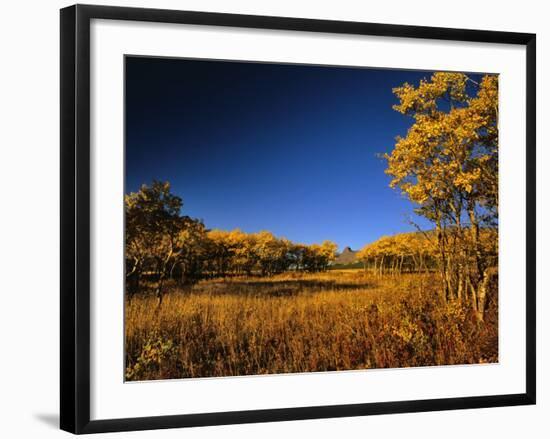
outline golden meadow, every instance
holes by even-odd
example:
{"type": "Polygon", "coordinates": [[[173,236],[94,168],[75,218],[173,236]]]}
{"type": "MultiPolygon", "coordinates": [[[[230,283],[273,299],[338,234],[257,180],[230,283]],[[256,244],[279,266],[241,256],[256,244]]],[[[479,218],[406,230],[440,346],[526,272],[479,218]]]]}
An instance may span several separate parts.
{"type": "Polygon", "coordinates": [[[171,193],[169,183],[156,182],[126,196],[126,304],[125,309],[126,379],[131,381],[179,378],[206,377],[485,363],[498,361],[498,77],[486,74],[479,83],[460,73],[437,73],[417,86],[405,84],[393,90],[399,101],[393,108],[413,121],[405,137],[397,137],[393,151],[385,156],[390,185],[410,201],[416,213],[432,223],[432,229],[381,238],[361,249],[347,269],[337,269],[337,245],[330,241],[306,245],[278,237],[267,231],[251,233],[207,229],[201,221],[181,215],[182,199],[171,193]]]}
{"type": "Polygon", "coordinates": [[[479,322],[471,306],[454,301],[449,303],[438,300],[434,286],[438,284],[433,274],[375,275],[358,270],[336,271],[314,274],[282,274],[266,278],[252,279],[247,277],[201,281],[186,290],[171,288],[159,310],[155,296],[134,298],[126,307],[127,380],[137,380],[343,370],[494,362],[498,360],[497,290],[492,286],[484,322],[479,322]]]}

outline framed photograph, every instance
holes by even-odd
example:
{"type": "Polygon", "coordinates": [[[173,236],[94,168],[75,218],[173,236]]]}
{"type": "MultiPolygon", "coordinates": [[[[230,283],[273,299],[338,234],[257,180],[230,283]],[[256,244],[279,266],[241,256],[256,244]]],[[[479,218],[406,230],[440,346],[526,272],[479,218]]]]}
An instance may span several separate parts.
{"type": "Polygon", "coordinates": [[[533,34],[164,10],[75,5],[61,10],[61,428],[74,433],[87,433],[535,404],[535,38],[533,34]]]}

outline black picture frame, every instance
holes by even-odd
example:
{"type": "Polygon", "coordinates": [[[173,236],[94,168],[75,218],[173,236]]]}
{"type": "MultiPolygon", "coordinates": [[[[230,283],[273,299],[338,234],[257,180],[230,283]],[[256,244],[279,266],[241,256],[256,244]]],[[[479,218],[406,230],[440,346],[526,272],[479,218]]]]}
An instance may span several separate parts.
{"type": "Polygon", "coordinates": [[[536,38],[535,34],[352,22],[198,12],[102,6],[75,5],[60,10],[61,56],[60,68],[61,92],[60,128],[61,132],[61,289],[61,319],[60,326],[61,350],[60,425],[62,429],[76,434],[261,422],[266,422],[352,416],[536,404],[535,262],[536,189],[535,185],[536,105],[536,38]],[[477,42],[502,43],[526,46],[526,107],[527,201],[526,262],[527,271],[526,294],[526,392],[515,394],[307,407],[213,413],[188,414],[120,419],[90,420],[90,149],[90,23],[92,19],[122,20],[316,32],[477,42]]]}

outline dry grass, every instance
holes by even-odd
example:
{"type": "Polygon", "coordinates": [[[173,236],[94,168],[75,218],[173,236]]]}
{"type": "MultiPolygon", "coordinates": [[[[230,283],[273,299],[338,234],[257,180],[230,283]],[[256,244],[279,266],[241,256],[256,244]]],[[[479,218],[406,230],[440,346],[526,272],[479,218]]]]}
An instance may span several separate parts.
{"type": "Polygon", "coordinates": [[[444,304],[439,302],[434,275],[403,275],[398,278],[377,278],[358,271],[334,271],[320,274],[288,274],[267,278],[235,278],[203,281],[186,291],[172,288],[158,311],[154,297],[140,296],[126,303],[126,376],[128,380],[138,380],[344,370],[371,368],[403,367],[494,362],[498,360],[497,315],[496,293],[492,293],[485,321],[478,323],[468,306],[456,303],[444,304]]]}

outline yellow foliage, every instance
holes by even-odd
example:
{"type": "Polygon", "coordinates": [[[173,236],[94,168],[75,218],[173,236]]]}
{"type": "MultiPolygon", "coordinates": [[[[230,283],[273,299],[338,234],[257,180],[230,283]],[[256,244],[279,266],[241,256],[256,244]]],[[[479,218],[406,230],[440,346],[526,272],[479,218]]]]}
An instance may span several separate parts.
{"type": "Polygon", "coordinates": [[[388,162],[386,173],[392,177],[390,187],[399,187],[413,202],[422,205],[430,201],[449,200],[459,192],[468,200],[477,203],[496,207],[498,194],[498,76],[486,75],[478,86],[477,94],[471,97],[467,92],[468,76],[462,73],[436,72],[429,81],[422,80],[417,88],[407,83],[393,90],[400,102],[393,107],[397,112],[414,117],[414,123],[409,130],[406,137],[398,137],[393,151],[385,156],[388,162]]]}

